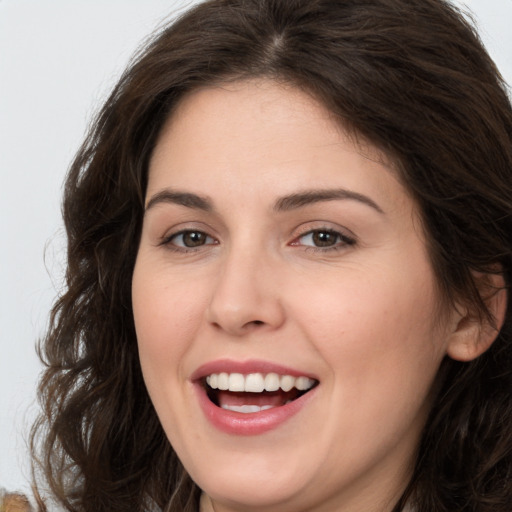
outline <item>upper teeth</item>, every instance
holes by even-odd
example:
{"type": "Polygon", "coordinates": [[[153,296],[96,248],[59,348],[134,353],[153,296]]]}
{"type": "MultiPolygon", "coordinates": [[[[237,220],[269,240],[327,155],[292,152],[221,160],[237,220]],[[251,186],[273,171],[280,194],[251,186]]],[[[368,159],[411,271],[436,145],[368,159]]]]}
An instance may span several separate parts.
{"type": "Polygon", "coordinates": [[[275,373],[261,374],[263,373],[253,373],[245,375],[238,373],[227,373],[224,372],[211,374],[206,377],[206,382],[212,389],[227,390],[235,392],[252,392],[275,391],[281,389],[286,392],[291,390],[294,387],[301,391],[305,391],[313,387],[315,381],[305,376],[295,377],[288,375],[279,375],[275,373]]]}

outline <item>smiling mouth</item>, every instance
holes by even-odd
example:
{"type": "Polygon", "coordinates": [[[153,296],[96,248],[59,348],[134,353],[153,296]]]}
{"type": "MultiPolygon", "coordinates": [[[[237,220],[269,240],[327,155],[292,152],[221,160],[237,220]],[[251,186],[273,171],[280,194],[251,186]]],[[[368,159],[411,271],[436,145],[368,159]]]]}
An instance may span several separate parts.
{"type": "Polygon", "coordinates": [[[290,375],[280,375],[276,373],[251,373],[246,375],[239,373],[212,373],[204,378],[203,383],[209,400],[218,407],[231,411],[248,414],[255,413],[274,408],[283,406],[299,398],[310,391],[318,384],[317,380],[304,376],[295,377],[290,375]]]}

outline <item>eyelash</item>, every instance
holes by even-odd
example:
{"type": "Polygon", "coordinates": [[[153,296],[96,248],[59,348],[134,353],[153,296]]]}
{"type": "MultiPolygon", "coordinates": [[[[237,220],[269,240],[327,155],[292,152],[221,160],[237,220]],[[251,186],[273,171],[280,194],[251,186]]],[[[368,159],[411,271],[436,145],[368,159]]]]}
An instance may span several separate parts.
{"type": "MultiPolygon", "coordinates": [[[[317,228],[306,231],[294,239],[290,244],[292,246],[304,246],[305,250],[325,253],[329,251],[339,251],[349,246],[353,246],[356,242],[355,238],[350,237],[340,232],[330,228],[317,228]],[[300,244],[299,241],[306,237],[314,238],[315,234],[325,234],[335,237],[336,244],[323,247],[315,245],[308,245],[300,244]]],[[[217,245],[218,241],[203,231],[190,229],[185,229],[165,237],[159,245],[165,246],[169,249],[181,253],[189,253],[198,251],[208,245],[217,245]],[[186,245],[176,245],[175,240],[179,237],[183,237],[186,235],[198,235],[204,238],[206,242],[209,238],[214,243],[202,243],[196,246],[187,247],[186,245]]]]}
{"type": "Polygon", "coordinates": [[[322,247],[315,245],[311,245],[305,246],[306,250],[311,251],[318,252],[339,251],[349,246],[353,246],[356,242],[355,238],[350,237],[332,228],[315,228],[307,231],[296,238],[289,244],[293,246],[304,245],[297,242],[305,237],[309,237],[313,238],[316,234],[326,234],[335,237],[336,244],[322,247]]]}
{"type": "Polygon", "coordinates": [[[198,251],[206,245],[217,245],[218,243],[215,239],[203,231],[199,230],[189,229],[185,229],[167,236],[163,239],[159,245],[165,246],[170,250],[181,253],[189,253],[198,251]],[[196,246],[188,247],[184,245],[177,245],[173,243],[178,237],[188,235],[197,234],[206,238],[204,239],[211,239],[215,243],[203,244],[196,246]]]}

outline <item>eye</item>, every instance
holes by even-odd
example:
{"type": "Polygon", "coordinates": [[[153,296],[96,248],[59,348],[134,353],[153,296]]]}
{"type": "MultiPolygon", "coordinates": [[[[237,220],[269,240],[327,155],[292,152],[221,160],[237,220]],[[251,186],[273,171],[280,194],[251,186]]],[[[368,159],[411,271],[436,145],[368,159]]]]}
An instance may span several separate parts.
{"type": "Polygon", "coordinates": [[[178,249],[192,249],[207,245],[213,245],[217,243],[215,239],[201,231],[195,230],[184,230],[167,237],[163,242],[164,245],[171,245],[178,249]]]}
{"type": "Polygon", "coordinates": [[[320,249],[334,249],[349,245],[355,244],[355,240],[335,230],[323,228],[324,229],[318,229],[312,230],[299,237],[292,242],[292,245],[300,245],[320,249]]]}

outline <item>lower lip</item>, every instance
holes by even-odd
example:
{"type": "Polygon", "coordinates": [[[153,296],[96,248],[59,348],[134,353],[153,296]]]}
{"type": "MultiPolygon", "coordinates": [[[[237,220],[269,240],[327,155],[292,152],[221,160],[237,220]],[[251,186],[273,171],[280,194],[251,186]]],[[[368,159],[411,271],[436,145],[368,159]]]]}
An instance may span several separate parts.
{"type": "Polygon", "coordinates": [[[224,409],[215,405],[207,396],[204,388],[202,384],[198,382],[194,386],[198,395],[199,403],[206,417],[214,427],[226,433],[234,435],[243,435],[248,436],[261,434],[277,428],[296,414],[306,405],[316,392],[316,387],[288,404],[254,413],[241,413],[224,409]]]}

